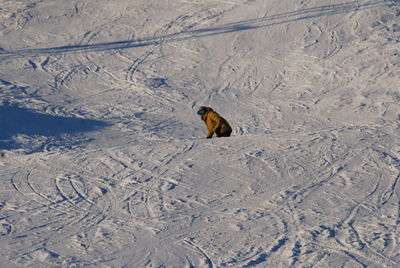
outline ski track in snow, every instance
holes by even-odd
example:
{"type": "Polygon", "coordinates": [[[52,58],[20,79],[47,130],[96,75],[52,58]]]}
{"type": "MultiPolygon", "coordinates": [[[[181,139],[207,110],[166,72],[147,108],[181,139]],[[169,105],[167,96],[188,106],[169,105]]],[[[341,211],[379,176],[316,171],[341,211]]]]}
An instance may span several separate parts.
{"type": "Polygon", "coordinates": [[[38,0],[22,1],[0,0],[0,154],[0,262],[7,267],[383,267],[400,267],[399,243],[400,199],[399,87],[400,83],[399,36],[400,5],[398,1],[258,1],[187,1],[70,1],[38,0]],[[206,104],[214,108],[232,124],[234,131],[231,138],[205,140],[204,124],[196,117],[195,108],[206,104]]]}

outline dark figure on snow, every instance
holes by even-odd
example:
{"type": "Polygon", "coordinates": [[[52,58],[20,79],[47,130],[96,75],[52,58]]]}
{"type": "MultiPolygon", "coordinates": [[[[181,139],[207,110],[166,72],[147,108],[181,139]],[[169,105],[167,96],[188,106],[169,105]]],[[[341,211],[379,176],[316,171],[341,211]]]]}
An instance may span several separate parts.
{"type": "Polygon", "coordinates": [[[208,139],[212,137],[214,133],[219,137],[229,137],[232,131],[232,129],[226,120],[223,118],[211,108],[209,107],[201,106],[198,110],[197,114],[201,116],[201,118],[205,123],[208,131],[207,136],[208,139]]]}

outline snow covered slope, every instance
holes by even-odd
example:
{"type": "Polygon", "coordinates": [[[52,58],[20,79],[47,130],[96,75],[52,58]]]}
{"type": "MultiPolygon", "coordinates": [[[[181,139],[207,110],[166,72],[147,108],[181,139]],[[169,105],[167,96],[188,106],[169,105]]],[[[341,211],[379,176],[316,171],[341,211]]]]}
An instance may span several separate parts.
{"type": "Polygon", "coordinates": [[[0,0],[0,267],[389,267],[400,267],[400,2],[377,0],[139,0],[135,1],[77,0],[0,0]],[[205,139],[205,126],[195,113],[197,106],[211,106],[231,123],[234,130],[231,138],[205,139]]]}

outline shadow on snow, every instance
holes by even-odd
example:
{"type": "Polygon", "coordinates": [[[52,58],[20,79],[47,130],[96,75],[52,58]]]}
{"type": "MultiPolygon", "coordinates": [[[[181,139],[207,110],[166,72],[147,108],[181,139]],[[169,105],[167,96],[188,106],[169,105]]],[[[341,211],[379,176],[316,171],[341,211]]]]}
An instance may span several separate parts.
{"type": "Polygon", "coordinates": [[[64,117],[38,113],[29,109],[6,104],[7,105],[0,106],[0,149],[16,149],[24,147],[22,143],[17,141],[15,137],[19,135],[24,135],[30,139],[38,139],[41,137],[51,138],[52,140],[56,140],[64,146],[68,143],[64,136],[82,133],[97,130],[110,125],[110,124],[103,121],[70,117],[64,117]]]}
{"type": "Polygon", "coordinates": [[[154,37],[141,39],[99,43],[95,44],[71,45],[47,48],[41,48],[25,49],[13,51],[3,51],[0,55],[0,57],[18,57],[30,55],[69,53],[88,51],[102,51],[122,49],[149,46],[165,43],[212,36],[230,33],[240,31],[252,30],[282,24],[290,23],[318,17],[349,13],[381,6],[397,5],[397,1],[381,0],[383,1],[371,1],[360,3],[358,1],[346,3],[327,5],[305,9],[254,19],[220,25],[215,27],[186,30],[181,32],[154,37]]]}

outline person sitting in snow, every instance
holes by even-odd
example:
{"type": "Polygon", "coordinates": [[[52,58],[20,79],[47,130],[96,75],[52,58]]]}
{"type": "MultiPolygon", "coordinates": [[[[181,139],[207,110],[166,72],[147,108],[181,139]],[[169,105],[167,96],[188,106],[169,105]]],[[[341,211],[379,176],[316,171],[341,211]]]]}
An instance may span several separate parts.
{"type": "Polygon", "coordinates": [[[226,120],[223,118],[211,108],[209,107],[202,106],[198,109],[197,113],[205,123],[208,131],[207,135],[207,139],[212,138],[212,137],[214,133],[219,137],[229,137],[232,131],[232,129],[226,120]]]}

